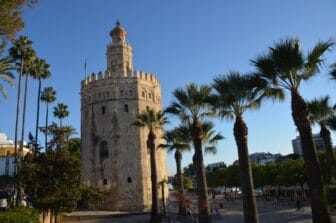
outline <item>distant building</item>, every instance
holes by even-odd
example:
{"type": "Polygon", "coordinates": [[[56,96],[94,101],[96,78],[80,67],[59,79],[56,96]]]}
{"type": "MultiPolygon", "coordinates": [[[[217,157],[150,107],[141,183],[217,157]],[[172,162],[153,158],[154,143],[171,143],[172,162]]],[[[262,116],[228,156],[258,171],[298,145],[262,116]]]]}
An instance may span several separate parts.
{"type": "Polygon", "coordinates": [[[226,166],[227,165],[223,162],[215,162],[217,163],[212,163],[207,165],[206,170],[208,172],[210,172],[214,170],[214,169],[221,168],[225,168],[226,166]]]}
{"type": "MultiPolygon", "coordinates": [[[[326,149],[325,146],[323,139],[321,138],[319,134],[313,134],[313,138],[315,146],[317,151],[322,151],[326,149]]],[[[296,138],[292,140],[293,153],[302,156],[302,152],[301,141],[299,136],[296,137],[296,138]]]]}
{"type": "MultiPolygon", "coordinates": [[[[15,152],[14,143],[12,140],[8,140],[6,134],[2,133],[0,133],[0,175],[5,175],[14,176],[14,170],[15,152]]],[[[23,155],[26,155],[30,151],[27,147],[23,147],[23,155]]],[[[24,146],[26,146],[26,143],[24,143],[24,146]]]]}
{"type": "Polygon", "coordinates": [[[260,153],[254,153],[249,155],[250,160],[253,162],[260,164],[266,164],[274,162],[281,157],[281,154],[274,154],[262,152],[258,152],[260,153]]]}

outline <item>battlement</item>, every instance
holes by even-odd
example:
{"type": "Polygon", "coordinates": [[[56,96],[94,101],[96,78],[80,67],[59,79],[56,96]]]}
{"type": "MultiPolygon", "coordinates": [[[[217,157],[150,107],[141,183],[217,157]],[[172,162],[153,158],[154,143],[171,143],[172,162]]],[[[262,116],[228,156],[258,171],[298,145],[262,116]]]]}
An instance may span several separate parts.
{"type": "Polygon", "coordinates": [[[136,70],[131,71],[125,76],[116,76],[114,75],[112,76],[109,70],[106,70],[104,74],[100,71],[97,73],[99,74],[93,73],[81,81],[81,86],[82,88],[87,86],[97,81],[104,81],[110,79],[123,79],[121,78],[128,79],[133,79],[147,81],[159,86],[161,84],[160,83],[156,77],[156,76],[147,72],[136,70]]]}

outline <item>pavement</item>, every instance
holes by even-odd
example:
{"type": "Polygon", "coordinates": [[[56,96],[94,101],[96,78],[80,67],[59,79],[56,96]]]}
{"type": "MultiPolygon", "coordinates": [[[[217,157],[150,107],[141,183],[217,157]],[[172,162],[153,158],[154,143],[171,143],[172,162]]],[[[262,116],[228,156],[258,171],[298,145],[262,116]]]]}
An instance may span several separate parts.
{"type": "MultiPolygon", "coordinates": [[[[300,210],[296,209],[295,201],[283,201],[275,205],[270,201],[257,200],[257,205],[260,223],[312,223],[311,212],[309,202],[305,202],[300,210]]],[[[136,222],[140,223],[149,222],[150,217],[149,213],[132,213],[122,212],[100,211],[74,211],[76,212],[69,213],[63,222],[72,223],[76,222],[87,223],[136,223],[136,222]]],[[[243,215],[242,200],[226,200],[220,196],[216,196],[216,198],[209,200],[212,211],[212,223],[243,223],[243,215]],[[220,203],[222,203],[222,209],[220,203]]],[[[177,214],[178,204],[171,195],[168,204],[168,217],[162,222],[179,223],[177,219],[177,214]]],[[[193,215],[197,219],[197,200],[195,196],[188,196],[191,202],[190,207],[193,215]]],[[[336,213],[332,212],[332,222],[336,223],[336,213]]]]}

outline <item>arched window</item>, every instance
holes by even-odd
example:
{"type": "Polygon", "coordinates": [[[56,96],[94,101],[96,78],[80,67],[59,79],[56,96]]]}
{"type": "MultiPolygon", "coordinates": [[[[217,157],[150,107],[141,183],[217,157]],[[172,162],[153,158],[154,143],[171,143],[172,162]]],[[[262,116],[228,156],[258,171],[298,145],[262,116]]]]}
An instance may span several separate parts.
{"type": "Polygon", "coordinates": [[[108,158],[108,145],[106,141],[104,141],[100,143],[100,159],[103,159],[108,158]]]}
{"type": "Polygon", "coordinates": [[[124,95],[124,91],[122,90],[120,90],[120,97],[123,97],[124,95]]]}
{"type": "Polygon", "coordinates": [[[142,91],[142,97],[146,98],[145,97],[145,93],[146,92],[142,91]]]}
{"type": "Polygon", "coordinates": [[[124,111],[127,112],[129,111],[129,108],[128,104],[125,104],[124,107],[124,111]]]}
{"type": "Polygon", "coordinates": [[[104,106],[102,106],[102,114],[105,114],[106,112],[106,107],[104,106]]]}

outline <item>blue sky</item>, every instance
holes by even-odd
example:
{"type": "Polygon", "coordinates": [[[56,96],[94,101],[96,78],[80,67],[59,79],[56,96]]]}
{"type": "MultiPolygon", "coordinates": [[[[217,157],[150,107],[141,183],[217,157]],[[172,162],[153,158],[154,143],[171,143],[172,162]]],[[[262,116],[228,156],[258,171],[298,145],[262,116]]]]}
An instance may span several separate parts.
{"type": "MultiPolygon", "coordinates": [[[[44,86],[53,86],[57,92],[57,101],[69,105],[70,115],[64,122],[75,127],[80,132],[80,82],[84,77],[84,60],[87,59],[87,73],[105,71],[106,67],[105,51],[107,45],[111,40],[109,33],[118,18],[128,33],[127,41],[133,46],[133,60],[135,68],[155,74],[161,83],[164,107],[168,106],[172,99],[172,91],[178,87],[183,87],[188,83],[209,84],[216,75],[224,74],[230,70],[236,70],[243,73],[254,70],[249,60],[263,53],[276,41],[286,37],[299,37],[305,52],[313,47],[318,41],[336,37],[335,20],[336,1],[330,0],[319,1],[307,0],[286,0],[280,1],[258,0],[253,1],[233,0],[222,1],[178,0],[163,1],[147,0],[129,0],[119,1],[99,0],[95,1],[83,0],[66,0],[50,1],[42,0],[32,9],[25,9],[24,16],[26,27],[20,34],[28,36],[34,43],[33,47],[41,58],[45,58],[51,65],[52,77],[44,82],[44,86]]],[[[245,113],[245,119],[249,128],[249,152],[266,152],[287,154],[292,152],[291,140],[297,136],[291,116],[289,96],[284,103],[265,102],[259,111],[245,113]]],[[[234,123],[215,119],[217,130],[227,138],[218,144],[218,153],[214,155],[205,155],[205,163],[223,161],[229,165],[238,158],[232,130],[234,123]]],[[[305,99],[323,96],[327,94],[331,95],[332,102],[335,103],[336,82],[331,81],[327,76],[327,70],[323,70],[318,76],[302,84],[300,91],[305,99]]],[[[5,103],[1,98],[0,111],[0,132],[6,133],[10,139],[14,139],[15,108],[16,89],[9,89],[9,99],[5,103]]],[[[34,132],[35,120],[37,84],[31,80],[28,100],[27,131],[34,132]]],[[[168,154],[169,174],[175,174],[173,154],[168,154]]],[[[336,51],[326,54],[327,63],[335,62],[336,51]]],[[[192,152],[184,155],[184,166],[191,162],[192,152]]],[[[43,104],[41,114],[45,114],[43,104]]],[[[314,128],[314,132],[318,133],[318,128],[314,128]]]]}

